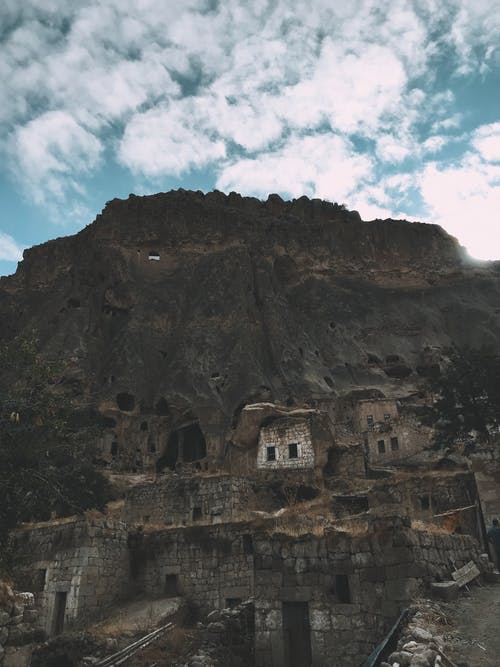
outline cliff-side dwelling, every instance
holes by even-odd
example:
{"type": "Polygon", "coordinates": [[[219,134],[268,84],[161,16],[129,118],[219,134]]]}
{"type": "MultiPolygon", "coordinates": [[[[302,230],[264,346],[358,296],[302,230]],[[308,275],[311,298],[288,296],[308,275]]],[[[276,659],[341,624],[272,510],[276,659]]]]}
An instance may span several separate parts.
{"type": "MultiPolygon", "coordinates": [[[[485,528],[498,512],[498,448],[449,455],[433,448],[433,430],[425,418],[433,397],[422,388],[422,378],[439,371],[439,351],[450,338],[460,342],[463,329],[442,308],[454,303],[465,314],[480,302],[489,314],[479,335],[500,340],[499,278],[487,268],[466,266],[455,242],[437,227],[392,221],[365,223],[342,207],[304,198],[284,203],[277,195],[264,202],[237,196],[178,192],[111,202],[94,223],[78,236],[29,250],[16,275],[0,281],[0,322],[13,322],[12,311],[20,311],[16,332],[39,321],[44,349],[68,359],[67,379],[83,411],[90,409],[100,427],[94,463],[114,483],[118,497],[102,515],[96,512],[21,526],[13,535],[15,587],[32,594],[27,603],[0,615],[0,666],[27,665],[47,638],[46,651],[74,629],[89,634],[124,606],[176,601],[194,613],[237,664],[265,667],[360,667],[413,599],[430,593],[432,584],[449,582],[453,571],[473,561],[482,573],[491,572],[485,528]],[[235,645],[250,662],[237,662],[235,645]],[[389,244],[385,226],[393,225],[389,244]]],[[[185,655],[183,664],[195,667],[206,659],[185,655]]],[[[101,645],[89,658],[102,658],[113,651],[101,645]]],[[[150,630],[164,618],[150,618],[150,630]]]]}

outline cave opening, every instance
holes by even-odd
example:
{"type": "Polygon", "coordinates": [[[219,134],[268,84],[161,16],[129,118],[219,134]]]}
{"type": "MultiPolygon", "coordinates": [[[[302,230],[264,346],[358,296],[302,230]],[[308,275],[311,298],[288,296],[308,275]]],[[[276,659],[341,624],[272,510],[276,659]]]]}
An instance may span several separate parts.
{"type": "Polygon", "coordinates": [[[174,430],[170,435],[165,452],[156,465],[157,471],[160,472],[166,468],[174,470],[177,464],[185,462],[190,463],[197,461],[206,457],[206,441],[198,422],[194,422],[174,430]]]}
{"type": "Polygon", "coordinates": [[[122,392],[116,395],[116,401],[118,406],[121,411],[130,412],[134,411],[135,405],[135,397],[127,392],[122,392]]]}

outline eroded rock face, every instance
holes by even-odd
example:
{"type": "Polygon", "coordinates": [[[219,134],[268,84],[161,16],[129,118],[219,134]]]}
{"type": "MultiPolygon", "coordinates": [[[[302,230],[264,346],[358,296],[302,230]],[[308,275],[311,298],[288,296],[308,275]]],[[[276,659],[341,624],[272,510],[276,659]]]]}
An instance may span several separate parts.
{"type": "Polygon", "coordinates": [[[164,454],[171,430],[199,420],[210,456],[222,456],[226,437],[243,404],[261,401],[284,401],[291,405],[331,397],[361,387],[376,388],[389,395],[413,387],[420,377],[435,372],[443,345],[497,343],[500,338],[500,270],[494,265],[471,265],[456,242],[438,226],[397,221],[362,222],[358,215],[334,204],[305,198],[285,203],[276,194],[264,202],[231,194],[176,191],[164,194],[111,201],[92,224],[75,236],[59,239],[27,250],[15,276],[0,279],[0,337],[7,338],[36,327],[45,350],[68,361],[67,385],[84,405],[97,407],[108,422],[107,456],[127,455],[129,465],[153,464],[164,454]]]}

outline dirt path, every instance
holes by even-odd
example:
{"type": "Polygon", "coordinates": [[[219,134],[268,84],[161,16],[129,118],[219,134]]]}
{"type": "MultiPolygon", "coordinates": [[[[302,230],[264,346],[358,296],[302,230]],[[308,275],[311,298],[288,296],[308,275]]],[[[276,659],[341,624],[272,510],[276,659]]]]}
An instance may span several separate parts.
{"type": "Polygon", "coordinates": [[[441,627],[445,644],[445,652],[457,665],[466,664],[470,667],[499,667],[500,663],[500,584],[488,584],[480,588],[472,584],[470,594],[464,592],[457,602],[442,605],[443,611],[449,624],[441,627]]]}

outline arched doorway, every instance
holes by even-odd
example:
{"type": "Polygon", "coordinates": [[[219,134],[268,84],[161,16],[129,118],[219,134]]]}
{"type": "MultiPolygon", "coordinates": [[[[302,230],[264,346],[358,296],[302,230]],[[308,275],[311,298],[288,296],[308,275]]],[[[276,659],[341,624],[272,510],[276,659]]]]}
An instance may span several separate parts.
{"type": "Polygon", "coordinates": [[[189,463],[197,461],[206,457],[206,441],[198,422],[196,421],[182,426],[171,432],[165,452],[157,462],[156,468],[159,473],[166,468],[174,470],[179,463],[189,463]]]}

